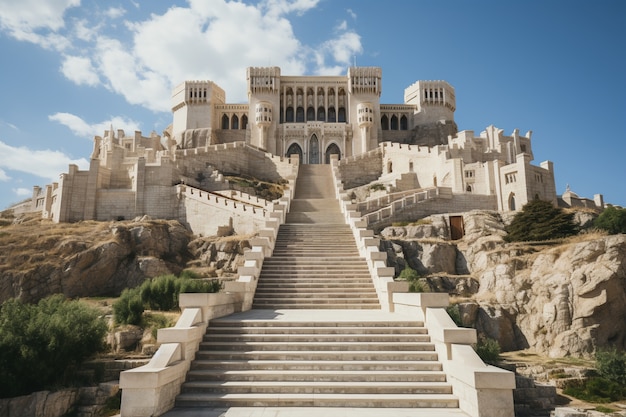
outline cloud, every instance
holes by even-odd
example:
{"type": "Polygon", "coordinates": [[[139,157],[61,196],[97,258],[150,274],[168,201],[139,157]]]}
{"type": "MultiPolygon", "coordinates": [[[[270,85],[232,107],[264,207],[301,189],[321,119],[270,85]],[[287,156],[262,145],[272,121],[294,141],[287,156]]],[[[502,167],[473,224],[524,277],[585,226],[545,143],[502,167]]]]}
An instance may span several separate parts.
{"type": "Polygon", "coordinates": [[[32,196],[33,192],[33,190],[31,189],[25,188],[19,187],[21,188],[13,188],[12,191],[19,197],[23,197],[32,196]]]}
{"type": "Polygon", "coordinates": [[[95,86],[99,84],[100,82],[98,75],[92,64],[90,59],[86,57],[70,56],[66,56],[62,65],[61,70],[65,77],[78,85],[83,85],[95,86]]]}
{"type": "Polygon", "coordinates": [[[11,179],[6,173],[4,170],[0,168],[0,181],[9,181],[11,179]]]}
{"type": "Polygon", "coordinates": [[[114,93],[123,96],[128,103],[141,106],[156,112],[170,112],[170,92],[173,86],[190,79],[212,80],[227,92],[227,102],[245,102],[247,98],[245,79],[246,68],[250,66],[279,66],[283,74],[296,75],[311,73],[334,75],[344,73],[354,55],[362,52],[360,37],[343,22],[336,28],[323,26],[328,23],[320,22],[319,32],[328,34],[330,39],[320,45],[305,45],[296,37],[290,18],[294,15],[301,15],[317,7],[321,0],[262,0],[254,4],[225,0],[190,0],[182,6],[172,6],[161,14],[153,13],[142,21],[128,19],[126,10],[120,7],[99,10],[94,6],[72,10],[72,17],[64,21],[65,11],[80,4],[80,0],[49,0],[41,10],[28,11],[26,5],[33,9],[40,0],[0,0],[0,21],[3,29],[16,38],[20,29],[21,39],[63,52],[63,58],[60,70],[67,79],[80,86],[103,86],[114,93]],[[124,27],[115,22],[124,16],[124,27]],[[2,10],[2,4],[12,4],[7,10],[2,10]],[[40,35],[38,28],[47,31],[40,35]]]}
{"type": "Polygon", "coordinates": [[[55,33],[65,26],[64,15],[67,9],[81,5],[79,0],[49,0],[45,1],[35,0],[0,0],[0,27],[8,31],[10,35],[19,40],[23,40],[35,43],[47,48],[53,48],[59,50],[66,48],[68,44],[64,37],[55,33]],[[43,30],[46,34],[36,33],[43,30]]]}
{"type": "Polygon", "coordinates": [[[105,130],[109,130],[112,126],[114,130],[123,129],[128,134],[140,130],[140,125],[139,123],[121,116],[116,116],[104,121],[92,124],[88,123],[78,116],[68,113],[59,112],[49,116],[49,120],[57,122],[67,127],[77,136],[91,139],[96,135],[102,135],[105,130]]]}
{"type": "Polygon", "coordinates": [[[49,150],[35,150],[25,147],[14,147],[5,143],[0,140],[0,170],[6,174],[6,171],[15,171],[35,175],[45,179],[54,181],[58,180],[59,174],[63,172],[67,172],[69,163],[78,165],[80,169],[88,169],[89,163],[85,158],[73,159],[67,155],[59,151],[49,150]]]}
{"type": "Polygon", "coordinates": [[[111,19],[118,19],[124,15],[126,14],[126,10],[124,8],[120,7],[112,7],[108,9],[107,9],[105,13],[105,15],[111,19]]]}

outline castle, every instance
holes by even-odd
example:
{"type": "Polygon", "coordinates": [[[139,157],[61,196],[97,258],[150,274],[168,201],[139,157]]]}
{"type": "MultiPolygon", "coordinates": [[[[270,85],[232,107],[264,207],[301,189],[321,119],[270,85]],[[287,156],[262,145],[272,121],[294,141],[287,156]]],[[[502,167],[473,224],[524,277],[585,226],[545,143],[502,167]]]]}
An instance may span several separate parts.
{"type": "Polygon", "coordinates": [[[227,177],[234,174],[283,184],[297,176],[298,164],[334,164],[342,186],[371,223],[439,212],[451,213],[477,209],[516,211],[529,201],[537,198],[557,203],[553,165],[548,161],[534,166],[530,132],[522,136],[516,129],[509,137],[491,125],[478,135],[471,131],[458,131],[454,118],[456,104],[454,87],[444,81],[418,81],[404,90],[404,104],[381,104],[382,70],[378,67],[351,67],[345,76],[283,76],[278,66],[247,69],[248,104],[228,104],[224,90],[211,81],[186,81],[174,88],[172,94],[173,123],[160,135],[153,133],[147,137],[140,132],[130,135],[111,129],[95,137],[89,170],[80,170],[73,164],[54,184],[34,188],[31,209],[56,222],[127,219],[147,215],[158,218],[178,219],[199,234],[216,234],[219,228],[230,227],[241,233],[255,232],[265,220],[272,216],[273,203],[256,196],[249,190],[234,190],[227,177]],[[403,209],[384,215],[384,206],[403,200],[403,209]]]}

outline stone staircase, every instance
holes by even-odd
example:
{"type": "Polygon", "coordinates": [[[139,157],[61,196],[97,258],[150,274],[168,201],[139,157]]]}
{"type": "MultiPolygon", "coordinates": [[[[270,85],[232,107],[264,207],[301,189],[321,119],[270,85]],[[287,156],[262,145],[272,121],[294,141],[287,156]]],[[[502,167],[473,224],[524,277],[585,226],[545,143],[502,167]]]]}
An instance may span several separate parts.
{"type": "Polygon", "coordinates": [[[458,398],[454,396],[424,324],[403,316],[381,311],[365,260],[360,257],[350,229],[345,223],[334,195],[329,165],[302,165],[300,169],[295,196],[285,224],[280,227],[272,257],[264,260],[252,310],[212,320],[176,402],[176,410],[192,407],[290,407],[421,408],[449,410],[454,415],[460,415],[458,398]]]}
{"type": "Polygon", "coordinates": [[[340,310],[329,310],[318,320],[314,311],[300,310],[302,315],[276,313],[276,317],[263,319],[263,315],[245,314],[213,320],[211,324],[176,402],[178,407],[309,407],[402,408],[458,408],[458,401],[446,379],[426,330],[419,322],[398,320],[388,321],[366,316],[359,320],[360,315],[343,315],[340,310]]]}
{"type": "Polygon", "coordinates": [[[329,165],[302,165],[296,186],[296,192],[285,222],[279,229],[273,255],[264,261],[252,308],[267,309],[292,309],[296,308],[311,309],[380,309],[378,298],[365,260],[360,257],[351,229],[345,222],[340,209],[339,203],[335,197],[329,165]]]}

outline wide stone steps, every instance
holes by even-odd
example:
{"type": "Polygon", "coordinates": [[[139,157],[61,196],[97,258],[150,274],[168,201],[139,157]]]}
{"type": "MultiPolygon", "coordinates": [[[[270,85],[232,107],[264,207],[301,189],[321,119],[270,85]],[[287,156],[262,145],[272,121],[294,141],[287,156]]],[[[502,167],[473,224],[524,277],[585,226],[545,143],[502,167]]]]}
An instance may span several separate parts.
{"type": "Polygon", "coordinates": [[[382,408],[386,407],[401,408],[458,408],[458,398],[451,394],[440,394],[436,395],[430,394],[383,394],[375,395],[371,393],[357,394],[316,394],[312,393],[292,394],[263,394],[259,393],[241,394],[207,393],[182,393],[177,397],[176,404],[180,407],[313,407],[329,407],[382,408]]]}
{"type": "MultiPolygon", "coordinates": [[[[318,321],[306,319],[316,311],[301,313],[302,320],[294,321],[264,319],[240,320],[228,318],[216,319],[210,323],[176,403],[177,407],[321,407],[458,408],[458,398],[454,396],[427,332],[420,321],[386,321],[346,320],[350,315],[344,311],[336,311],[337,321],[318,321]]],[[[281,310],[262,310],[260,315],[282,315],[281,310]]]]}

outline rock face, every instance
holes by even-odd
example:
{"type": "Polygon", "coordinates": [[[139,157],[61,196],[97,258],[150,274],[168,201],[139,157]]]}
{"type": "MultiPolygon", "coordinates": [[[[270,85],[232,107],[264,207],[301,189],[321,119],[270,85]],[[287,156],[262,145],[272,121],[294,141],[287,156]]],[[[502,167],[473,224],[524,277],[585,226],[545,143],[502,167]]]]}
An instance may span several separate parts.
{"type": "MultiPolygon", "coordinates": [[[[580,242],[545,245],[508,244],[503,241],[505,220],[497,213],[478,211],[464,214],[466,237],[453,243],[443,239],[433,240],[432,236],[447,236],[445,223],[436,218],[422,226],[414,226],[387,228],[380,234],[387,239],[380,245],[389,255],[390,266],[394,266],[399,273],[407,264],[423,274],[445,274],[445,280],[453,280],[454,275],[465,276],[465,293],[474,292],[467,301],[460,303],[459,308],[464,323],[470,324],[487,336],[497,339],[504,351],[531,347],[539,353],[555,357],[570,355],[589,356],[599,347],[610,346],[626,349],[626,235],[602,236],[589,237],[580,242]],[[468,275],[478,283],[474,287],[468,275]],[[421,236],[428,236],[425,242],[421,236]],[[441,227],[432,226],[444,223],[441,227]]],[[[443,279],[435,276],[428,279],[431,288],[436,289],[431,282],[443,279]]],[[[460,291],[452,291],[444,285],[440,289],[461,295],[460,291]]]]}
{"type": "Polygon", "coordinates": [[[143,218],[133,221],[111,222],[83,222],[75,224],[53,224],[39,220],[3,228],[0,234],[0,303],[10,298],[18,298],[28,302],[35,302],[51,294],[62,293],[68,297],[103,296],[117,295],[125,288],[139,286],[145,279],[167,274],[179,274],[184,268],[192,268],[204,276],[225,278],[236,276],[237,268],[243,264],[243,252],[250,247],[249,236],[207,237],[193,238],[192,234],[179,222],[143,218]]]}

